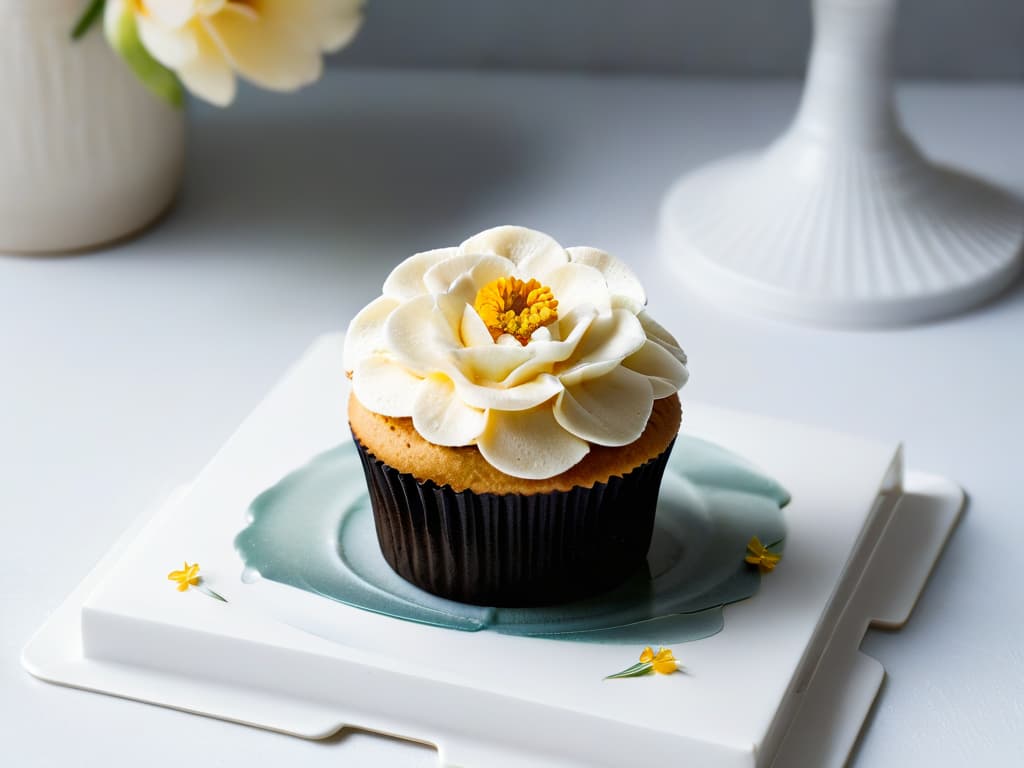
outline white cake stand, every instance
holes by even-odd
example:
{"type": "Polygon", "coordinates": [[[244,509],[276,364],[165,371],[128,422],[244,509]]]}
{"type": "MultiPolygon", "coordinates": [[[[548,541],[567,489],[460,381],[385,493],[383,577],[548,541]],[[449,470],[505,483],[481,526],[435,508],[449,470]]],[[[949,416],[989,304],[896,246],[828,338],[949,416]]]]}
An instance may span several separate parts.
{"type": "Polygon", "coordinates": [[[668,191],[661,212],[661,235],[664,257],[690,288],[721,304],[803,322],[845,326],[883,326],[917,322],[966,309],[1005,289],[1021,269],[1024,238],[1024,206],[1006,193],[970,176],[929,163],[901,128],[892,103],[891,50],[897,0],[813,0],[815,36],[802,102],[792,126],[763,152],[726,159],[684,176],[668,191]]]}

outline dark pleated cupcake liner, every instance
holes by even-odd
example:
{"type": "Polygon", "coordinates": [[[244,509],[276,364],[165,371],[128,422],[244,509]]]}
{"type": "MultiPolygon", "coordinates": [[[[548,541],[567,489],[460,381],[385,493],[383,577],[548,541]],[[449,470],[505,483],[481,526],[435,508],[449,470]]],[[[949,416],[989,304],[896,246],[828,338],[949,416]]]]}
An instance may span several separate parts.
{"type": "Polygon", "coordinates": [[[422,482],[380,461],[356,439],[368,486],[379,543],[386,561],[403,578],[430,593],[460,602],[492,606],[537,606],[579,599],[603,592],[621,583],[645,563],[653,530],[658,494],[672,444],[663,453],[626,474],[592,486],[532,495],[459,492],[431,481],[422,482]]]}

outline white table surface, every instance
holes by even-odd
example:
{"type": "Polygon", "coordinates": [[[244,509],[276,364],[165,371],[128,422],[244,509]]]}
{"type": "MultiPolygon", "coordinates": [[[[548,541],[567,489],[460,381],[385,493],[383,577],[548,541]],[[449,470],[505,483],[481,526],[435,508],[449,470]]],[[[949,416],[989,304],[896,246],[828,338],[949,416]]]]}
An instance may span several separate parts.
{"type": "MultiPolygon", "coordinates": [[[[863,645],[890,673],[853,764],[861,766],[1017,765],[1024,745],[1024,547],[1024,288],[966,316],[918,328],[870,333],[813,330],[732,315],[686,295],[655,258],[655,223],[659,198],[676,175],[708,159],[764,143],[782,128],[796,105],[795,83],[456,73],[331,72],[324,83],[292,98],[246,92],[231,111],[194,110],[187,181],[178,205],[158,227],[138,240],[70,259],[0,257],[0,757],[9,765],[280,765],[435,766],[435,754],[429,748],[358,732],[314,743],[35,681],[17,661],[23,643],[146,506],[197,471],[315,335],[344,326],[353,312],[376,295],[390,266],[416,250],[451,244],[494,223],[521,223],[550,232],[566,244],[597,244],[630,261],[647,285],[652,313],[679,336],[692,361],[687,397],[883,438],[905,439],[909,464],[959,480],[972,502],[909,625],[898,633],[871,632],[863,645]]],[[[1000,181],[1024,195],[1024,85],[913,85],[898,91],[906,122],[927,152],[1000,181]]]]}

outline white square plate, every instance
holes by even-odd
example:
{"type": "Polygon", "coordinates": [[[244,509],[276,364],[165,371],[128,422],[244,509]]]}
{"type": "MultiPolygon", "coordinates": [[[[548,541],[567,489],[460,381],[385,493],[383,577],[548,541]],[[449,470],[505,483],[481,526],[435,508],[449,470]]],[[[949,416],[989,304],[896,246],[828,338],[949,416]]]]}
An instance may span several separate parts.
{"type": "Polygon", "coordinates": [[[904,471],[899,447],[686,402],[683,429],[741,454],[791,490],[785,558],[752,599],[726,607],[723,632],[673,649],[688,673],[605,682],[604,676],[630,665],[641,648],[455,631],[376,615],[266,580],[242,584],[242,564],[232,544],[253,498],[292,469],[348,436],[341,336],[321,338],[245,422],[193,483],[136,524],[30,641],[22,659],[31,673],[44,679],[311,738],[325,737],[348,725],[435,744],[443,765],[495,768],[534,766],[660,766],[681,762],[698,766],[843,765],[885,675],[879,664],[858,651],[869,623],[897,627],[905,622],[962,508],[963,492],[944,478],[904,471]],[[230,599],[226,605],[192,591],[178,594],[165,576],[185,559],[202,563],[205,582],[230,599]]]}

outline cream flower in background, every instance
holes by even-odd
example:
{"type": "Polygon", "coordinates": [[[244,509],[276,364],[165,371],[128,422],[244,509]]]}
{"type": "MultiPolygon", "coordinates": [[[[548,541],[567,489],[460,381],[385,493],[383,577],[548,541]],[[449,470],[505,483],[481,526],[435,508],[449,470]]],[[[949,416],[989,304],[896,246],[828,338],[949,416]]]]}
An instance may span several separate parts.
{"type": "Polygon", "coordinates": [[[686,357],[670,334],[647,315],[643,289],[631,271],[608,253],[590,248],[563,248],[549,236],[526,228],[505,226],[481,232],[459,246],[417,254],[399,265],[385,281],[382,295],[354,317],[346,336],[345,369],[351,373],[356,397],[369,410],[391,417],[411,417],[418,433],[431,443],[444,446],[476,445],[487,462],[509,475],[532,479],[550,478],[572,467],[588,453],[591,444],[620,447],[636,440],[645,428],[655,400],[674,394],[687,381],[686,357]]]}
{"type": "Polygon", "coordinates": [[[237,74],[264,88],[283,91],[294,90],[317,80],[322,72],[322,53],[337,51],[352,39],[362,22],[362,0],[107,0],[105,15],[107,34],[115,48],[124,53],[125,21],[133,22],[140,44],[151,57],[178,76],[189,91],[214,104],[224,107],[234,99],[237,74]]]}

